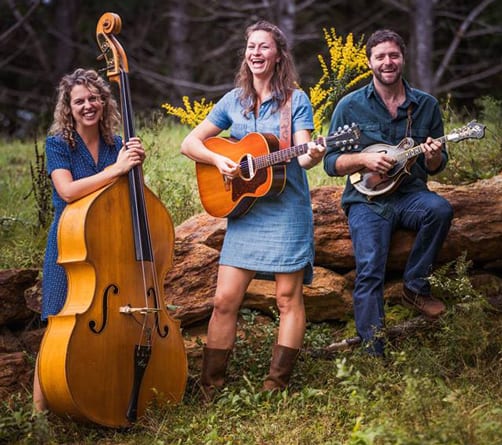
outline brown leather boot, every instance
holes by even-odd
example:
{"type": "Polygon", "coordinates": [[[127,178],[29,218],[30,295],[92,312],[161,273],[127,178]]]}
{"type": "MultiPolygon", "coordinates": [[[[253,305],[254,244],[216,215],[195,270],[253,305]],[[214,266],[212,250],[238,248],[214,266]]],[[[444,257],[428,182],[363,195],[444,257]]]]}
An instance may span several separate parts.
{"type": "Polygon", "coordinates": [[[402,303],[403,305],[412,309],[416,310],[429,319],[435,319],[442,315],[446,311],[446,307],[443,302],[429,295],[422,295],[414,292],[403,286],[402,303]]]}
{"type": "Polygon", "coordinates": [[[295,349],[277,344],[275,344],[273,350],[269,373],[265,379],[263,384],[262,391],[276,391],[285,389],[287,386],[298,356],[299,354],[299,349],[295,349]]]}
{"type": "Polygon", "coordinates": [[[202,394],[205,401],[208,402],[212,401],[215,397],[216,391],[222,387],[224,383],[226,370],[229,358],[232,351],[231,349],[223,349],[209,348],[204,345],[203,354],[201,376],[200,382],[202,394]]]}

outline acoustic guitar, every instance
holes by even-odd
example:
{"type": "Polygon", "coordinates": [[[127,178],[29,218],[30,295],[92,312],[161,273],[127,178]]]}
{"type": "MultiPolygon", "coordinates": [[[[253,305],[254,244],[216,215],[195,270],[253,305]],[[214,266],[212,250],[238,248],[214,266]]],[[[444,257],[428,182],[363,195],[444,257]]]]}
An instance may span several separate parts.
{"type": "MultiPolygon", "coordinates": [[[[361,193],[365,195],[370,199],[374,197],[392,193],[398,186],[406,176],[410,174],[410,168],[422,152],[421,145],[414,146],[414,141],[410,138],[405,138],[396,146],[384,144],[374,144],[365,148],[361,153],[384,153],[394,158],[396,162],[394,165],[387,173],[383,174],[365,169],[360,170],[350,175],[349,179],[353,186],[361,193]]],[[[485,131],[485,126],[475,121],[473,121],[458,129],[453,130],[451,133],[436,139],[442,143],[447,142],[457,142],[467,139],[480,139],[484,137],[485,131]]]]}
{"type": "MultiPolygon", "coordinates": [[[[215,137],[209,138],[204,141],[205,147],[214,152],[225,156],[239,164],[239,175],[233,178],[224,177],[214,165],[196,162],[196,174],[200,199],[205,210],[211,215],[217,217],[237,217],[246,213],[258,199],[267,195],[276,196],[283,191],[286,181],[286,167],[285,162],[307,152],[309,147],[308,143],[298,145],[283,149],[279,149],[279,140],[275,135],[264,133],[250,133],[238,141],[229,138],[215,137]]],[[[313,141],[326,147],[336,147],[342,151],[354,145],[359,141],[360,131],[356,124],[339,129],[336,133],[326,137],[319,137],[313,141]]]]}

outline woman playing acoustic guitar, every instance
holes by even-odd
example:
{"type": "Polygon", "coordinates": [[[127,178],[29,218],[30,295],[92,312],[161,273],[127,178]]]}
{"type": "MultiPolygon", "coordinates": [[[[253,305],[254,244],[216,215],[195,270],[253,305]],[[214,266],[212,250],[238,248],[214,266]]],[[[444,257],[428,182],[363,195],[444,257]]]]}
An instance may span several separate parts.
{"type": "MultiPolygon", "coordinates": [[[[55,212],[54,219],[49,232],[43,271],[42,298],[42,320],[46,320],[48,316],[57,314],[62,308],[66,300],[67,292],[67,282],[64,268],[56,263],[58,255],[57,232],[60,217],[67,204],[101,188],[143,162],[145,155],[141,142],[138,138],[132,138],[124,147],[120,136],[114,135],[120,124],[120,117],[117,104],[111,95],[110,86],[94,71],[80,68],[62,78],[58,88],[58,96],[54,114],[54,119],[46,143],[47,168],[53,184],[53,201],[55,212]]],[[[46,406],[38,378],[38,368],[34,377],[33,400],[35,412],[45,410],[46,406]]]]}
{"type": "MultiPolygon", "coordinates": [[[[256,200],[248,211],[237,218],[229,218],[223,247],[221,252],[214,306],[208,329],[207,343],[203,352],[201,383],[204,398],[211,401],[216,391],[223,386],[227,363],[234,345],[238,312],[248,286],[253,278],[276,279],[276,300],[280,318],[277,340],[273,349],[270,370],[263,386],[264,390],[284,389],[288,383],[304,338],[305,314],[301,284],[311,282],[313,273],[313,219],[308,185],[305,170],[319,163],[325,148],[311,141],[307,152],[287,163],[285,187],[277,196],[267,195],[256,200]]],[[[270,133],[280,137],[281,121],[290,126],[294,144],[308,143],[313,125],[312,107],[305,93],[295,88],[297,79],[294,64],[284,35],[279,28],[265,21],[261,21],[247,28],[245,53],[236,80],[236,87],[225,95],[215,106],[206,119],[193,130],[182,143],[181,152],[196,162],[214,165],[229,183],[240,174],[239,164],[224,155],[209,150],[203,142],[229,128],[231,137],[240,140],[251,132],[270,133]],[[287,121],[281,119],[281,113],[290,102],[292,108],[287,121]]]]}

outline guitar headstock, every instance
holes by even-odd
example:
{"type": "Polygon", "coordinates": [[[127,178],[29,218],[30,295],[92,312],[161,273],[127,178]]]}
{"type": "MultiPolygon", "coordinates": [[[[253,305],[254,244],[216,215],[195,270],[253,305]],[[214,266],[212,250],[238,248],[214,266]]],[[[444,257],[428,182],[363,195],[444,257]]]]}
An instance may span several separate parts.
{"type": "Polygon", "coordinates": [[[350,125],[344,125],[344,127],[339,127],[336,132],[321,139],[323,140],[318,142],[327,147],[333,148],[337,148],[341,151],[350,150],[353,148],[357,148],[361,134],[359,127],[354,122],[350,125]]]}
{"type": "Polygon", "coordinates": [[[479,139],[483,138],[485,134],[485,130],[486,126],[474,120],[459,129],[455,129],[448,134],[446,140],[456,142],[466,139],[473,139],[471,138],[479,139]]]}

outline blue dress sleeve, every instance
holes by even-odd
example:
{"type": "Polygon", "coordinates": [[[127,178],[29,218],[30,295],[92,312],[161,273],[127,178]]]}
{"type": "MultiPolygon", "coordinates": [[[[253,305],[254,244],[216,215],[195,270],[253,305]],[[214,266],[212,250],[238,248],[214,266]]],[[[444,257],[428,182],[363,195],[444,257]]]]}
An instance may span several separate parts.
{"type": "Polygon", "coordinates": [[[314,129],[313,114],[312,106],[310,101],[307,95],[304,91],[300,90],[295,90],[293,94],[292,103],[292,133],[303,130],[307,130],[311,131],[314,129]]]}
{"type": "Polygon", "coordinates": [[[237,90],[233,89],[225,94],[214,106],[211,110],[207,117],[208,120],[219,128],[223,130],[229,129],[233,121],[230,112],[236,108],[236,98],[237,90]]]}
{"type": "Polygon", "coordinates": [[[49,176],[55,169],[65,169],[71,171],[71,163],[70,148],[66,141],[64,141],[61,137],[57,136],[49,136],[46,140],[46,149],[47,169],[49,176]]]}

